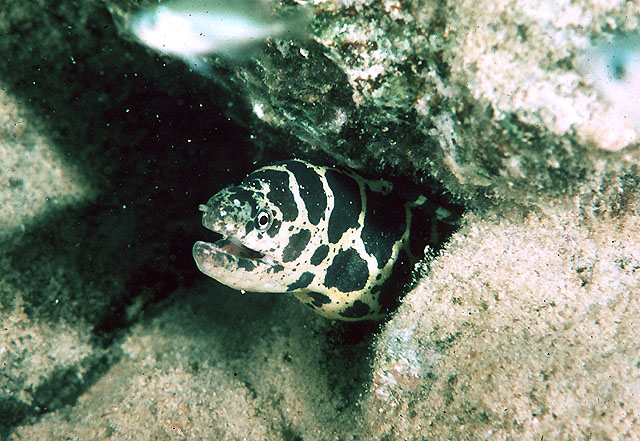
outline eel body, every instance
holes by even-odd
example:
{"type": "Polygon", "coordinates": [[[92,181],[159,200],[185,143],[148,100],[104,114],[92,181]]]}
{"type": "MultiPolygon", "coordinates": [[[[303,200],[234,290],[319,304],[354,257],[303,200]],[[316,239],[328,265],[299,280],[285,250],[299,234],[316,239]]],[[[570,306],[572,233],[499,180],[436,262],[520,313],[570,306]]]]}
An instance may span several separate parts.
{"type": "MultiPolygon", "coordinates": [[[[291,160],[262,167],[250,174],[238,185],[224,188],[199,208],[203,213],[203,225],[221,236],[217,242],[197,241],[193,247],[193,256],[201,272],[237,290],[267,293],[290,293],[318,313],[328,318],[350,321],[382,319],[401,292],[410,270],[407,250],[410,238],[413,203],[398,197],[389,181],[366,179],[354,173],[315,165],[299,160],[291,160]]],[[[419,249],[424,250],[425,240],[419,249]]]]}

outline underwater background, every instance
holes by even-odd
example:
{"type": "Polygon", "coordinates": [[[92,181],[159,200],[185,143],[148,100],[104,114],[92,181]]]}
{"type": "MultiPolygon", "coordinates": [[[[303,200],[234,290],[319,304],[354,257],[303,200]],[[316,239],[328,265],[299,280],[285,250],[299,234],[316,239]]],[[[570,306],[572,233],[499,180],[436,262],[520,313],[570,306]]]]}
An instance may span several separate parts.
{"type": "Polygon", "coordinates": [[[284,2],[265,6],[220,4],[271,31],[239,49],[198,52],[197,65],[183,52],[161,53],[135,35],[134,16],[172,2],[120,0],[63,0],[58,2],[2,0],[0,11],[0,407],[0,439],[197,440],[290,440],[637,439],[640,410],[640,273],[638,68],[640,12],[636,3],[621,1],[447,1],[416,0],[284,2]],[[262,165],[291,157],[353,169],[368,175],[404,183],[439,203],[461,208],[460,226],[441,251],[419,267],[413,289],[381,328],[363,329],[326,320],[285,295],[241,294],[200,274],[192,259],[191,246],[205,235],[198,207],[219,190],[262,165]]]}

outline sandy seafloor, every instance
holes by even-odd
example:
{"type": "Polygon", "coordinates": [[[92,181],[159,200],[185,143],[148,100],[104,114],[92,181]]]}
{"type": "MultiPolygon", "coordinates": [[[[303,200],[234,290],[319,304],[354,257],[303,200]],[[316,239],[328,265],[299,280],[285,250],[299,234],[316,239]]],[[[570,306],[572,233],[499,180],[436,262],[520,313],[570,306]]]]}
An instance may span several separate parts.
{"type": "MultiPolygon", "coordinates": [[[[459,130],[441,143],[446,154],[424,161],[448,180],[469,207],[457,232],[382,330],[326,321],[287,296],[239,294],[198,273],[190,255],[194,240],[208,239],[197,208],[221,187],[239,180],[258,164],[330,147],[293,147],[308,118],[322,120],[317,133],[342,137],[341,127],[334,126],[329,106],[352,97],[350,90],[321,94],[308,90],[289,132],[255,123],[255,107],[184,68],[182,63],[159,58],[119,35],[103,2],[69,0],[57,3],[5,1],[0,8],[0,365],[0,440],[443,440],[640,439],[640,322],[640,265],[637,143],[617,153],[584,141],[580,127],[599,127],[591,121],[576,123],[578,135],[562,128],[572,95],[560,106],[510,93],[521,86],[517,68],[494,70],[512,74],[514,83],[475,84],[474,93],[457,101],[456,93],[469,91],[430,72],[444,96],[427,102],[432,90],[413,102],[423,110],[449,98],[466,111],[453,108],[425,132],[459,130]],[[495,142],[483,148],[472,143],[484,133],[495,142]],[[496,156],[511,158],[507,165],[492,162],[496,156]],[[327,109],[310,105],[326,99],[327,109]]],[[[498,26],[474,26],[482,3],[453,2],[459,19],[450,26],[452,35],[468,26],[480,33],[464,41],[477,46],[473,66],[451,63],[450,75],[485,77],[499,51],[485,57],[483,43],[531,45],[526,61],[548,55],[534,51],[539,33],[505,42],[498,26]],[[490,42],[480,31],[496,31],[490,42]]],[[[367,155],[381,155],[390,164],[417,163],[428,148],[382,147],[398,128],[389,123],[377,138],[368,135],[373,117],[346,134],[372,144],[367,155]]],[[[287,102],[260,116],[282,130],[287,102]]],[[[350,9],[337,18],[326,12],[349,6],[327,2],[325,16],[362,25],[350,9]]],[[[523,36],[538,23],[505,22],[508,31],[523,36]]],[[[353,95],[362,104],[369,86],[365,72],[352,71],[365,90],[353,95]]],[[[586,2],[584,9],[624,16],[622,6],[603,12],[604,6],[586,2]]],[[[502,5],[510,18],[522,10],[551,14],[548,10],[502,5]]],[[[451,57],[464,50],[453,42],[442,50],[451,57]]],[[[336,147],[336,157],[358,149],[356,144],[336,147]]],[[[310,58],[328,59],[313,42],[310,58]]],[[[400,16],[402,8],[385,3],[387,9],[400,16]]],[[[286,78],[263,75],[291,87],[286,78]]],[[[566,85],[544,89],[564,93],[566,85]]],[[[404,76],[391,74],[402,87],[404,76]]],[[[356,62],[374,62],[364,54],[356,62]]],[[[345,43],[339,48],[368,47],[345,43]]]]}

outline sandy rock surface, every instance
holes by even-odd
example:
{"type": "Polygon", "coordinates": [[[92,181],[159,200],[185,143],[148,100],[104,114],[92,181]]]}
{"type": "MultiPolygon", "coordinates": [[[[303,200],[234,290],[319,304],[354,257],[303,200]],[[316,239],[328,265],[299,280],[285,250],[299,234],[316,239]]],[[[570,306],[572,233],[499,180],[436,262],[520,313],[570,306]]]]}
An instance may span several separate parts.
{"type": "Polygon", "coordinates": [[[377,342],[372,384],[364,407],[369,412],[372,432],[378,440],[390,435],[399,439],[526,439],[579,439],[588,435],[598,439],[636,439],[640,383],[638,350],[640,343],[633,333],[638,324],[638,272],[640,268],[640,248],[637,241],[640,225],[636,216],[588,222],[570,215],[544,216],[521,213],[517,216],[470,218],[420,285],[404,299],[404,303],[377,342]],[[383,413],[385,419],[373,418],[383,413]]]}

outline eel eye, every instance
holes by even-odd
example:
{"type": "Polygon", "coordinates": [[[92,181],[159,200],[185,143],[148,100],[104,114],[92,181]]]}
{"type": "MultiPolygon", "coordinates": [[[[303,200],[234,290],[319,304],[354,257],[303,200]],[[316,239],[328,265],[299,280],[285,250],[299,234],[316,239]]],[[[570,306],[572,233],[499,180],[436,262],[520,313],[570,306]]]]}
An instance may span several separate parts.
{"type": "Polygon", "coordinates": [[[271,226],[272,220],[272,216],[270,212],[266,210],[261,210],[257,215],[255,219],[256,228],[261,231],[265,231],[271,226]]]}

